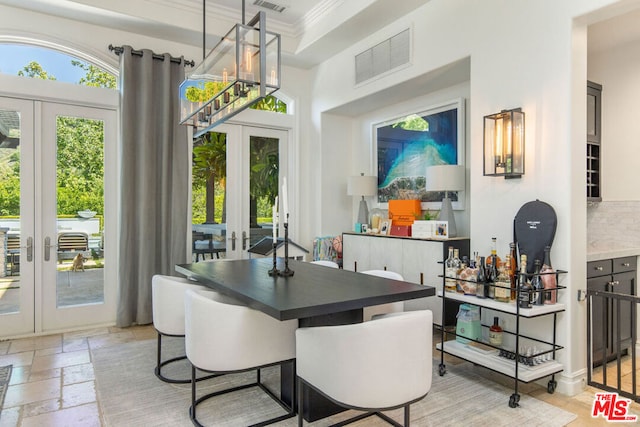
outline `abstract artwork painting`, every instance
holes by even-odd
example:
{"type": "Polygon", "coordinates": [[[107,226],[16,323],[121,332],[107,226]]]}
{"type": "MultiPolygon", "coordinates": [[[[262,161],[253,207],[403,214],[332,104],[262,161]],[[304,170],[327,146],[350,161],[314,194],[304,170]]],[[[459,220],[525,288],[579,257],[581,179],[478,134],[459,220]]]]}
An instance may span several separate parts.
{"type": "MultiPolygon", "coordinates": [[[[412,114],[400,117],[374,125],[375,148],[377,157],[378,203],[386,203],[390,200],[405,199],[421,200],[423,209],[438,209],[444,194],[436,192],[426,192],[425,187],[426,168],[433,165],[464,164],[464,127],[463,100],[459,99],[412,114]]],[[[463,208],[457,200],[457,193],[448,193],[457,209],[463,208]]]]}

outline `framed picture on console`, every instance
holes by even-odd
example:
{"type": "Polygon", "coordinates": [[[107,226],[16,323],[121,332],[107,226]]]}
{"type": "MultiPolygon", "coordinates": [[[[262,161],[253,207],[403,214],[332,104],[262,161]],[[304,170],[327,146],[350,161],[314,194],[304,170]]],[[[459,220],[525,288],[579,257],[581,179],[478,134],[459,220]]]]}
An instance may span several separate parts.
{"type": "Polygon", "coordinates": [[[447,239],[449,234],[448,231],[448,221],[434,221],[433,236],[433,238],[440,239],[447,239]]]}
{"type": "Polygon", "coordinates": [[[388,235],[390,231],[392,222],[391,218],[386,220],[384,220],[381,222],[380,235],[388,235]]]}
{"type": "MultiPolygon", "coordinates": [[[[372,156],[377,167],[378,184],[377,199],[384,209],[389,200],[406,199],[420,200],[422,209],[440,209],[444,193],[425,191],[425,173],[428,166],[445,164],[464,165],[465,141],[465,127],[464,98],[454,100],[404,114],[373,125],[372,134],[374,140],[372,144],[373,150],[372,156]]],[[[458,192],[448,192],[455,210],[464,210],[464,197],[458,198],[458,192]]]]}

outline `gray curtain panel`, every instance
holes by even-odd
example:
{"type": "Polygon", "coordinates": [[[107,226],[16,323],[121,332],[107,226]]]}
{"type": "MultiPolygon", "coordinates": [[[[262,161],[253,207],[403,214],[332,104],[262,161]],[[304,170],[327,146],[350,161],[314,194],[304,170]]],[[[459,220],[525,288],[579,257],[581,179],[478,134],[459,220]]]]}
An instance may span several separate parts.
{"type": "Polygon", "coordinates": [[[148,324],[152,322],[151,280],[154,274],[174,275],[174,264],[185,263],[187,259],[186,243],[190,214],[188,210],[188,181],[190,170],[190,161],[188,154],[187,128],[179,124],[179,106],[178,87],[184,78],[184,60],[179,63],[170,61],[170,55],[164,54],[164,60],[154,59],[151,50],[142,50],[142,55],[132,54],[131,46],[123,46],[123,51],[120,55],[121,131],[120,145],[121,177],[119,255],[117,326],[124,327],[134,324],[148,324]]]}

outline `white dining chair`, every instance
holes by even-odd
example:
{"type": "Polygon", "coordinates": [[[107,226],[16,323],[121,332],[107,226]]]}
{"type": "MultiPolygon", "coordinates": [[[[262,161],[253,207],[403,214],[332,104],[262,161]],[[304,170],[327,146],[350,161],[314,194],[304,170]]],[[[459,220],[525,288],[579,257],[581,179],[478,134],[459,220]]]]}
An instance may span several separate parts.
{"type": "MultiPolygon", "coordinates": [[[[389,303],[366,307],[363,310],[363,321],[369,321],[375,316],[390,313],[400,312],[404,311],[404,304],[401,300],[397,302],[389,303]]],[[[396,280],[404,281],[403,276],[400,274],[392,271],[382,270],[367,270],[360,273],[396,280]]]]}
{"type": "MultiPolygon", "coordinates": [[[[265,425],[296,416],[292,405],[288,405],[279,399],[260,380],[260,369],[269,366],[288,364],[295,364],[295,331],[298,324],[297,320],[280,321],[261,312],[242,305],[237,301],[215,292],[190,290],[185,293],[185,341],[186,353],[192,367],[192,378],[196,377],[197,370],[215,374],[243,372],[253,370],[257,370],[257,377],[255,382],[221,390],[197,397],[197,382],[192,380],[192,401],[189,411],[192,422],[197,425],[202,425],[197,417],[197,407],[205,401],[220,395],[251,387],[259,387],[286,409],[286,413],[255,425],[265,425]]],[[[292,374],[291,388],[293,391],[295,379],[292,374]]]]}
{"type": "Polygon", "coordinates": [[[324,266],[332,268],[339,268],[339,265],[336,263],[332,261],[326,260],[315,260],[317,261],[312,261],[309,263],[314,264],[324,266]]]}
{"type": "Polygon", "coordinates": [[[153,324],[157,332],[157,363],[154,371],[156,376],[162,381],[170,383],[187,383],[191,382],[191,378],[178,379],[169,378],[162,374],[162,368],[166,365],[186,359],[186,355],[178,356],[162,361],[162,336],[175,337],[185,337],[184,303],[184,293],[188,290],[204,290],[208,288],[184,278],[162,275],[154,275],[152,278],[152,302],[153,324]]]}
{"type": "MultiPolygon", "coordinates": [[[[369,322],[344,325],[299,328],[296,332],[296,359],[298,408],[304,408],[304,397],[303,384],[321,393],[335,403],[346,408],[367,411],[338,425],[343,425],[375,415],[394,425],[400,425],[381,411],[404,407],[404,426],[410,426],[410,405],[424,398],[430,390],[432,381],[432,328],[433,316],[430,310],[419,310],[377,318],[369,322]]],[[[298,425],[303,426],[303,410],[299,409],[298,425]]]]}

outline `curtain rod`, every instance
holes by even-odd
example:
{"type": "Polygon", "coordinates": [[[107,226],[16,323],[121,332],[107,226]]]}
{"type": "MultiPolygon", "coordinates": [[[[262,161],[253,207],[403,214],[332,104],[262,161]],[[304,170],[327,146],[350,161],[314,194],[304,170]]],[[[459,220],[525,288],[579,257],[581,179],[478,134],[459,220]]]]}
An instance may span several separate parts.
{"type": "MultiPolygon", "coordinates": [[[[113,46],[111,43],[108,47],[110,51],[113,51],[116,55],[120,55],[124,50],[122,46],[113,46]]],[[[191,66],[191,67],[195,66],[195,61],[184,60],[184,65],[187,66],[191,66]]],[[[137,50],[131,49],[131,53],[135,55],[142,56],[143,52],[142,50],[137,50]]],[[[153,53],[153,58],[155,59],[164,60],[164,55],[153,53]]],[[[183,60],[180,58],[170,57],[170,61],[175,63],[179,63],[183,60]]]]}

